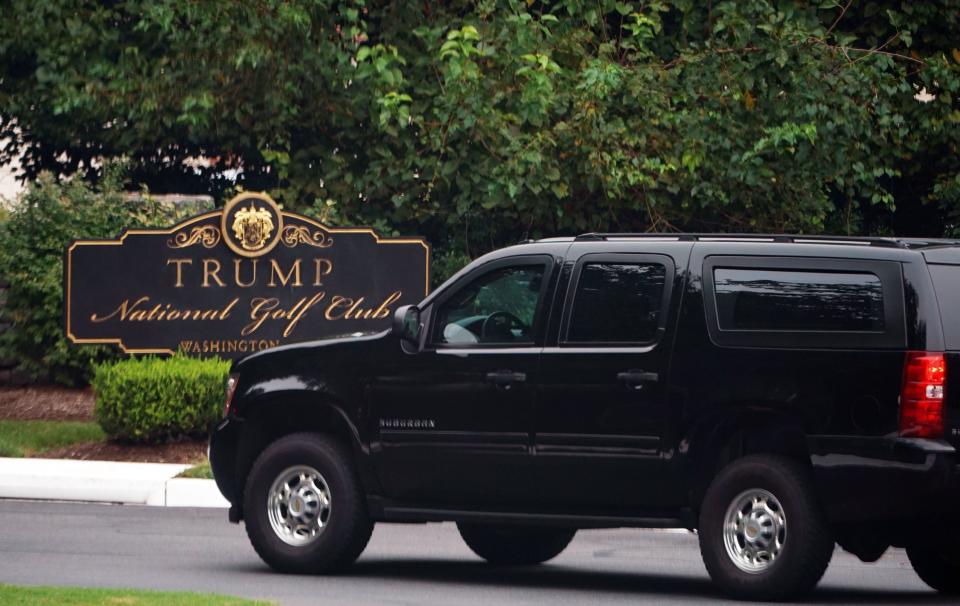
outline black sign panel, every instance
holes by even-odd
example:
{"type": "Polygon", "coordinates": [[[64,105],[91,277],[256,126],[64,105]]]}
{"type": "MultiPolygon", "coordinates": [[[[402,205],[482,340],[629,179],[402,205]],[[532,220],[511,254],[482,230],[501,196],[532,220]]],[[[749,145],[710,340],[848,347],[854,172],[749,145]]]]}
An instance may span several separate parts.
{"type": "Polygon", "coordinates": [[[331,228],[306,217],[281,210],[266,194],[244,193],[232,199],[223,209],[200,215],[166,230],[127,230],[116,240],[79,240],[68,246],[65,259],[65,296],[66,334],[73,343],[112,343],[131,353],[182,353],[236,357],[275,345],[389,327],[393,312],[401,305],[416,303],[426,295],[429,283],[429,246],[421,238],[382,238],[369,228],[331,228]]]}

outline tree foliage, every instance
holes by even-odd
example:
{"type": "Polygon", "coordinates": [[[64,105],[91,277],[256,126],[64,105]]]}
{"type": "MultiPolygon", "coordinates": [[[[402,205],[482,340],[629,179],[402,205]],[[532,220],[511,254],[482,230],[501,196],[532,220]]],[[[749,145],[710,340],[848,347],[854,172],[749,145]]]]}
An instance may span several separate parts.
{"type": "Polygon", "coordinates": [[[0,337],[0,358],[15,361],[20,372],[31,378],[71,385],[82,385],[89,381],[94,363],[115,358],[115,349],[105,346],[80,346],[69,343],[64,334],[64,251],[73,240],[81,238],[114,238],[127,227],[161,226],[184,218],[183,213],[174,208],[167,208],[157,201],[128,199],[117,188],[118,168],[108,166],[99,188],[94,190],[78,179],[58,184],[49,173],[42,173],[0,227],[0,274],[9,284],[2,320],[11,322],[12,326],[0,337]]]}
{"type": "Polygon", "coordinates": [[[3,135],[12,139],[3,156],[24,152],[27,178],[44,169],[90,172],[98,157],[127,157],[135,164],[134,180],[162,190],[221,192],[234,185],[220,174],[223,167],[243,168],[239,186],[270,190],[294,209],[318,214],[329,222],[370,223],[381,229],[424,233],[450,255],[472,254],[525,237],[597,230],[693,230],[943,234],[955,229],[960,199],[960,1],[707,0],[583,1],[500,0],[400,2],[313,0],[112,0],[11,0],[0,18],[0,104],[3,135]],[[183,168],[182,160],[202,156],[220,160],[214,169],[183,168]]]}

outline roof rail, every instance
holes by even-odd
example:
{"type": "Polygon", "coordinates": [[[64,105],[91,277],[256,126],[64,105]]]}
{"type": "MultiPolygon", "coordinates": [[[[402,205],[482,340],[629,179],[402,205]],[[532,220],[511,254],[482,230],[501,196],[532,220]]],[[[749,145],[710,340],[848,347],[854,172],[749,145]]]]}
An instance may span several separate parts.
{"type": "Polygon", "coordinates": [[[923,248],[941,246],[960,246],[960,240],[947,238],[898,238],[898,241],[908,248],[923,248]]]}
{"type": "Polygon", "coordinates": [[[752,234],[722,233],[613,233],[591,232],[576,236],[575,241],[617,241],[630,240],[669,241],[732,242],[757,242],[867,246],[873,246],[891,248],[921,248],[926,246],[949,245],[960,245],[960,240],[906,238],[821,235],[752,234]]]}

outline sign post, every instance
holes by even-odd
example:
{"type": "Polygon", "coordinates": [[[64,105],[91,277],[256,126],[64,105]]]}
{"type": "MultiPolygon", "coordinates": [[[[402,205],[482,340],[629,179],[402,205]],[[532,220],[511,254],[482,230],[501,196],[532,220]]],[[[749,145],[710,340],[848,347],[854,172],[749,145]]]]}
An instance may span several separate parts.
{"type": "Polygon", "coordinates": [[[381,238],[370,228],[331,228],[309,218],[282,210],[266,193],[243,193],[230,200],[222,209],[196,216],[169,229],[127,230],[117,240],[76,240],[66,250],[64,279],[66,335],[74,343],[116,344],[129,353],[182,353],[233,358],[276,345],[389,327],[393,311],[401,305],[418,303],[429,289],[429,245],[421,238],[381,238]]]}

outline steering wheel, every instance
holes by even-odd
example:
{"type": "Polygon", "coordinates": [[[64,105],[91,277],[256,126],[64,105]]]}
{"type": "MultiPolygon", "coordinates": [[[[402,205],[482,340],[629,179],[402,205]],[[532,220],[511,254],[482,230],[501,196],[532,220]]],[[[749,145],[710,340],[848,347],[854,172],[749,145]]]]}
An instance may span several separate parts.
{"type": "Polygon", "coordinates": [[[506,311],[497,311],[490,314],[482,323],[480,333],[481,341],[485,341],[488,336],[494,335],[499,337],[508,335],[513,336],[510,329],[514,327],[520,329],[521,335],[527,328],[523,321],[513,314],[506,311]]]}

